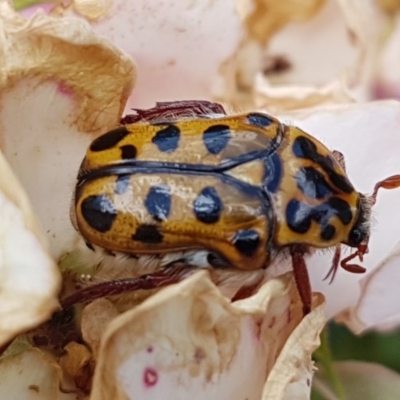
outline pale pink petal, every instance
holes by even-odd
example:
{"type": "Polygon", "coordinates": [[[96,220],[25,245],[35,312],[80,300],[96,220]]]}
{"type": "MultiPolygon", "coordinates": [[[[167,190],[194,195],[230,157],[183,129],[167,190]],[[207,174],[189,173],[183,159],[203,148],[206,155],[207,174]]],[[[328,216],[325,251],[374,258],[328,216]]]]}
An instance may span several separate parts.
{"type": "Polygon", "coordinates": [[[40,3],[23,9],[19,11],[21,15],[27,18],[29,18],[33,15],[39,11],[40,12],[42,11],[48,14],[49,14],[56,4],[52,2],[48,3],[40,3]]]}
{"type": "Polygon", "coordinates": [[[127,106],[127,110],[134,105],[144,107],[152,107],[155,101],[163,101],[189,98],[200,99],[224,94],[231,84],[234,77],[234,66],[232,62],[238,45],[243,35],[243,30],[233,2],[221,2],[197,0],[189,2],[152,0],[154,1],[143,0],[131,1],[117,0],[108,14],[97,22],[92,23],[93,28],[97,33],[105,36],[115,45],[123,49],[135,59],[139,71],[137,85],[127,106]]]}
{"type": "MultiPolygon", "coordinates": [[[[254,297],[232,304],[223,297],[204,272],[199,272],[180,283],[169,287],[159,292],[134,309],[126,312],[110,323],[103,337],[92,391],[91,399],[178,399],[214,399],[251,400],[268,399],[270,387],[275,389],[275,400],[284,399],[284,390],[298,378],[300,386],[305,385],[310,377],[302,368],[309,369],[311,364],[311,351],[316,347],[308,344],[319,334],[325,320],[320,306],[322,298],[315,298],[316,309],[302,323],[302,334],[296,329],[286,349],[285,343],[302,319],[301,304],[290,274],[266,283],[254,297]],[[280,352],[279,364],[281,369],[273,374],[274,380],[263,389],[266,378],[273,368],[280,352]]],[[[299,391],[304,394],[297,399],[308,399],[306,392],[299,391]]]]}
{"type": "Polygon", "coordinates": [[[87,146],[93,137],[117,125],[125,103],[132,89],[135,77],[135,69],[129,57],[92,33],[89,24],[84,21],[69,17],[56,19],[40,13],[27,21],[2,1],[0,5],[0,52],[2,60],[0,87],[1,148],[16,174],[26,189],[50,242],[51,254],[57,259],[76,244],[77,236],[69,219],[69,209],[77,172],[87,146]]]}
{"type": "Polygon", "coordinates": [[[393,98],[400,99],[400,77],[398,72],[400,67],[400,15],[394,16],[393,26],[393,30],[384,45],[377,63],[377,67],[373,91],[374,98],[393,98]]]}
{"type": "Polygon", "coordinates": [[[361,280],[361,284],[362,294],[356,306],[340,317],[341,321],[347,323],[354,331],[359,333],[367,329],[376,329],[382,331],[391,330],[397,328],[400,324],[400,306],[398,289],[400,280],[400,242],[397,242],[396,246],[370,275],[361,280]]]}

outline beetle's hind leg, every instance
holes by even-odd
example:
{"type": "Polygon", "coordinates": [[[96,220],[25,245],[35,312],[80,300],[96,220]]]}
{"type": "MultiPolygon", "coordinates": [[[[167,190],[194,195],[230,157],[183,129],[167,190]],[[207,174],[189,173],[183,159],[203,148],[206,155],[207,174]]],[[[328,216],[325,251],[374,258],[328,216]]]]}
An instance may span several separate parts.
{"type": "Polygon", "coordinates": [[[96,284],[77,291],[60,301],[63,309],[67,309],[79,303],[95,301],[93,300],[104,297],[119,295],[132,292],[136,290],[149,290],[161,288],[179,282],[194,272],[194,269],[180,266],[163,269],[159,271],[133,278],[129,278],[109,281],[96,284]]]}

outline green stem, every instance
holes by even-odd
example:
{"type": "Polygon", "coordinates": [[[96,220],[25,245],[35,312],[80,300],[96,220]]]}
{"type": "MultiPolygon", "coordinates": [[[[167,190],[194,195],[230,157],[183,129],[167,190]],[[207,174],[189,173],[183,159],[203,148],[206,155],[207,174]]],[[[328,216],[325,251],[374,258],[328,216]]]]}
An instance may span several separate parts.
{"type": "Polygon", "coordinates": [[[314,354],[314,358],[318,361],[323,368],[323,371],[326,379],[327,379],[335,393],[340,400],[346,400],[346,398],[344,390],[340,380],[334,368],[333,363],[333,359],[329,343],[328,330],[326,327],[322,332],[320,337],[321,341],[320,347],[316,350],[314,354]]]}

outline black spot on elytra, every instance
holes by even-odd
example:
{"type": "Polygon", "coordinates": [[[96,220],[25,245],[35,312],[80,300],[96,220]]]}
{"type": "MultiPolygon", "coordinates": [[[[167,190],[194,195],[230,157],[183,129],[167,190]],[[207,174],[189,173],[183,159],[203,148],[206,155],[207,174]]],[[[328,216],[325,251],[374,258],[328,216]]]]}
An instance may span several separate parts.
{"type": "Polygon", "coordinates": [[[116,183],[114,191],[115,194],[124,194],[127,190],[129,186],[130,182],[130,175],[126,174],[128,175],[121,175],[116,179],[116,183]]]}
{"type": "Polygon", "coordinates": [[[90,148],[91,151],[96,152],[105,150],[113,148],[115,146],[130,133],[125,127],[120,127],[100,136],[91,143],[90,148]]]}
{"type": "Polygon", "coordinates": [[[137,150],[135,146],[133,145],[125,145],[120,147],[121,153],[121,158],[124,159],[135,159],[137,154],[137,150]]]}
{"type": "Polygon", "coordinates": [[[148,211],[153,218],[158,221],[162,221],[166,220],[170,213],[171,205],[171,197],[170,188],[165,185],[158,185],[150,188],[145,200],[145,205],[148,211]]]}
{"type": "Polygon", "coordinates": [[[179,142],[180,138],[180,131],[178,127],[172,124],[170,124],[164,128],[157,132],[153,138],[152,137],[152,142],[156,145],[161,152],[169,153],[175,151],[178,147],[179,142]]]}
{"type": "Polygon", "coordinates": [[[274,122],[268,115],[259,113],[251,113],[247,115],[248,122],[251,124],[255,126],[262,127],[266,127],[270,125],[274,122]]]}
{"type": "Polygon", "coordinates": [[[139,227],[134,235],[132,235],[132,240],[143,242],[143,243],[154,244],[162,243],[163,237],[163,236],[158,229],[157,226],[149,224],[144,224],[140,226],[139,227]]]}
{"type": "Polygon", "coordinates": [[[219,220],[223,205],[217,193],[214,188],[210,187],[205,187],[198,196],[195,200],[193,204],[193,208],[196,218],[200,221],[204,223],[209,224],[215,223],[219,220]]]}
{"type": "Polygon", "coordinates": [[[293,147],[293,152],[296,157],[303,158],[316,162],[326,173],[333,184],[340,190],[345,193],[352,193],[354,189],[348,180],[347,177],[340,175],[334,171],[333,167],[333,163],[332,159],[328,156],[323,156],[318,153],[316,145],[309,139],[303,136],[299,136],[294,140],[293,147]]]}
{"type": "Polygon", "coordinates": [[[279,189],[279,185],[282,177],[282,166],[281,161],[278,154],[274,153],[270,157],[266,159],[265,164],[264,182],[264,186],[269,193],[274,193],[279,189]]]}
{"type": "Polygon", "coordinates": [[[104,233],[110,230],[117,216],[117,211],[114,207],[111,201],[107,196],[103,195],[94,195],[86,198],[82,201],[81,206],[81,213],[83,217],[89,226],[95,230],[99,232],[104,233]]]}
{"type": "Polygon", "coordinates": [[[286,210],[286,220],[289,228],[295,232],[303,234],[307,232],[310,229],[312,221],[317,222],[321,227],[321,238],[328,241],[331,234],[334,235],[335,231],[330,228],[331,224],[329,223],[332,217],[337,216],[341,221],[345,225],[349,224],[352,218],[352,213],[349,205],[344,201],[338,198],[333,197],[326,202],[314,207],[312,207],[306,204],[293,199],[288,204],[286,210]]]}
{"type": "Polygon", "coordinates": [[[332,195],[334,192],[329,186],[323,175],[318,171],[312,167],[306,167],[298,170],[295,175],[295,179],[298,187],[307,197],[315,199],[322,199],[329,195],[332,195]]]}
{"type": "Polygon", "coordinates": [[[231,134],[229,126],[221,124],[217,124],[210,127],[203,132],[203,141],[205,146],[209,152],[214,155],[219,154],[227,145],[231,137],[231,134]]]}
{"type": "Polygon", "coordinates": [[[251,229],[246,230],[241,230],[237,232],[233,240],[233,243],[240,253],[246,256],[251,257],[256,251],[260,244],[260,237],[257,231],[251,229]]]}

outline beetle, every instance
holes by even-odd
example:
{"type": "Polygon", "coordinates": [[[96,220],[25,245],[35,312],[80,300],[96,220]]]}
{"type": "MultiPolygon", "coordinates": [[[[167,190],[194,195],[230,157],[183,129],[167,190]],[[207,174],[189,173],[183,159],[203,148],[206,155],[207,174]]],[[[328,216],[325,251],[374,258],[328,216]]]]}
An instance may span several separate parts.
{"type": "MultiPolygon", "coordinates": [[[[340,153],[330,151],[318,140],[297,127],[284,124],[268,114],[257,112],[227,115],[222,105],[205,101],[161,102],[149,110],[139,110],[123,119],[121,126],[98,137],[90,145],[80,167],[71,209],[71,219],[91,250],[101,249],[112,254],[120,253],[135,257],[154,254],[160,257],[163,268],[143,277],[99,284],[72,295],[63,302],[64,308],[80,301],[133,289],[160,287],[183,278],[188,267],[223,271],[259,271],[266,268],[281,255],[291,256],[295,278],[305,314],[310,313],[312,298],[305,258],[314,249],[334,248],[335,252],[328,276],[334,277],[339,265],[346,270],[355,273],[365,272],[365,268],[349,262],[357,256],[361,260],[368,249],[371,210],[379,188],[394,188],[400,186],[400,175],[395,175],[377,183],[371,197],[357,192],[347,177],[340,153]],[[340,261],[341,244],[357,249],[353,254],[340,261]]],[[[243,286],[233,299],[245,297],[261,282],[258,274],[256,280],[243,286]]]]}

